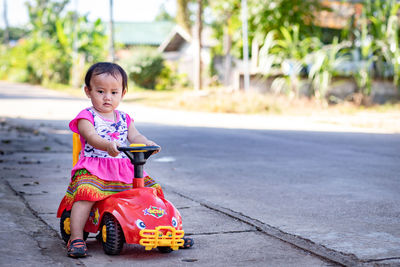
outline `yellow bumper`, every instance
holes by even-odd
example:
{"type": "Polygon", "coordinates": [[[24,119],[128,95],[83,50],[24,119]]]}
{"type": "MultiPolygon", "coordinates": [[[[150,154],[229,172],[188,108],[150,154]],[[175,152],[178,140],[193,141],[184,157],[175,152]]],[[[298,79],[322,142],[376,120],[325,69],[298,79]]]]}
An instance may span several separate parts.
{"type": "Polygon", "coordinates": [[[183,238],[184,234],[184,230],[177,230],[173,227],[169,226],[158,226],[154,230],[146,229],[141,230],[140,233],[141,238],[139,244],[145,247],[145,250],[150,250],[154,248],[161,247],[170,247],[174,250],[178,250],[180,246],[183,246],[184,242],[183,238]],[[167,232],[164,236],[163,232],[167,232]]]}

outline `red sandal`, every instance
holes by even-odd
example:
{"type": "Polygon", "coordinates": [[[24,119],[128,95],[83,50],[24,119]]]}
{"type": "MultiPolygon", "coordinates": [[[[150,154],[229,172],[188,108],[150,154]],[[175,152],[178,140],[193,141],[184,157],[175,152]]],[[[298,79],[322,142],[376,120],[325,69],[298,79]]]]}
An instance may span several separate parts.
{"type": "Polygon", "coordinates": [[[85,257],[87,256],[87,248],[85,243],[84,240],[80,239],[74,239],[73,241],[69,240],[67,246],[68,252],[67,250],[67,255],[74,258],[85,257]]]}

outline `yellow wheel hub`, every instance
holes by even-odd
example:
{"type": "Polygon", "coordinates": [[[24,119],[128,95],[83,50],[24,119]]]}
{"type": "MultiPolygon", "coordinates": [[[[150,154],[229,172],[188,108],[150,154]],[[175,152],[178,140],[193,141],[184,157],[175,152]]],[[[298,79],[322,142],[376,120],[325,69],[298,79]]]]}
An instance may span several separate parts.
{"type": "Polygon", "coordinates": [[[102,230],[102,239],[105,244],[107,240],[107,232],[106,225],[103,225],[102,230]]]}
{"type": "Polygon", "coordinates": [[[64,226],[63,226],[65,233],[69,235],[71,234],[70,227],[70,218],[66,218],[64,221],[64,226]]]}

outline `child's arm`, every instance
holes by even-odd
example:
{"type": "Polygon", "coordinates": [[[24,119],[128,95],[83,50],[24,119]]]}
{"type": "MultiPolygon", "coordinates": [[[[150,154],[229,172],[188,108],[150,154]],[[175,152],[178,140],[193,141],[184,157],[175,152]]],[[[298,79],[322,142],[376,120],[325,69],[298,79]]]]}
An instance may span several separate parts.
{"type": "Polygon", "coordinates": [[[109,155],[113,157],[118,156],[119,152],[117,148],[118,144],[114,141],[109,141],[105,139],[98,135],[92,123],[89,121],[85,119],[79,119],[78,124],[79,134],[85,139],[87,143],[96,148],[105,151],[107,151],[109,155]]]}
{"type": "Polygon", "coordinates": [[[138,131],[134,125],[134,123],[131,123],[128,130],[128,141],[131,143],[137,143],[144,144],[148,146],[158,146],[156,143],[148,139],[138,131]]]}

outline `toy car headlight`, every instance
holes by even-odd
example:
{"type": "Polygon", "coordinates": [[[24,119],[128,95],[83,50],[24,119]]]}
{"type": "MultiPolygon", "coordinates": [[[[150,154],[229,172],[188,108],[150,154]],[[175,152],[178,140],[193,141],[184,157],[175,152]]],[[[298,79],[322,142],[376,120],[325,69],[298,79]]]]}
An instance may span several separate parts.
{"type": "Polygon", "coordinates": [[[142,230],[146,228],[146,226],[144,222],[142,220],[138,219],[137,219],[135,223],[138,228],[142,230]]]}
{"type": "Polygon", "coordinates": [[[176,218],[174,217],[173,217],[171,222],[173,227],[177,228],[176,227],[178,226],[178,222],[176,218]]]}

